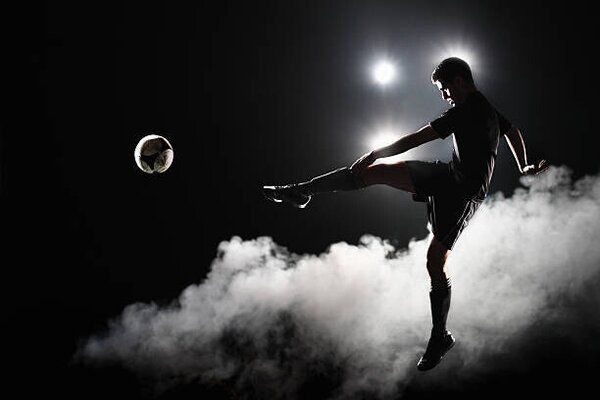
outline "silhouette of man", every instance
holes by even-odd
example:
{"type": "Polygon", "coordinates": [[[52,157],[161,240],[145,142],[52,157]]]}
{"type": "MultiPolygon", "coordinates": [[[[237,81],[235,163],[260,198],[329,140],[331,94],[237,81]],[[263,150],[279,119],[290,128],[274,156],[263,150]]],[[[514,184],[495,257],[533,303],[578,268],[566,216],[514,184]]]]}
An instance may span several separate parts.
{"type": "Polygon", "coordinates": [[[496,110],[476,87],[470,67],[464,60],[454,57],[443,60],[433,71],[430,79],[440,91],[443,99],[449,102],[452,107],[437,118],[413,133],[408,134],[391,144],[364,154],[349,167],[344,167],[304,182],[278,186],[264,186],[261,191],[271,201],[283,203],[303,209],[317,193],[354,190],[377,184],[384,184],[413,194],[414,200],[427,202],[428,220],[433,236],[427,252],[426,266],[431,281],[430,296],[432,327],[430,338],[425,352],[417,363],[417,368],[422,371],[434,368],[455,344],[455,339],[446,326],[451,297],[451,282],[445,267],[453,246],[487,195],[494,169],[500,137],[505,136],[521,174],[527,175],[540,173],[548,167],[545,160],[530,164],[527,159],[525,144],[521,132],[496,110]],[[444,139],[454,134],[452,161],[448,163],[437,161],[400,161],[392,163],[375,163],[376,160],[396,155],[436,139],[444,139]]]}

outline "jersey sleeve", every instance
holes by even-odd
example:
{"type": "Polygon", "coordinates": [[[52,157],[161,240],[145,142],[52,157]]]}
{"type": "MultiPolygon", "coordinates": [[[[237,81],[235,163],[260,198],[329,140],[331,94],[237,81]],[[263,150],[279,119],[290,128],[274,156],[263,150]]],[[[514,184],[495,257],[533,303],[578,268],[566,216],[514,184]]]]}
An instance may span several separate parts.
{"type": "Polygon", "coordinates": [[[498,118],[499,130],[501,135],[505,135],[513,126],[511,122],[502,114],[499,112],[497,112],[498,118]]]}
{"type": "Polygon", "coordinates": [[[446,111],[439,117],[431,122],[430,123],[431,126],[441,139],[445,139],[454,132],[454,130],[456,119],[456,108],[453,108],[446,111]]]}

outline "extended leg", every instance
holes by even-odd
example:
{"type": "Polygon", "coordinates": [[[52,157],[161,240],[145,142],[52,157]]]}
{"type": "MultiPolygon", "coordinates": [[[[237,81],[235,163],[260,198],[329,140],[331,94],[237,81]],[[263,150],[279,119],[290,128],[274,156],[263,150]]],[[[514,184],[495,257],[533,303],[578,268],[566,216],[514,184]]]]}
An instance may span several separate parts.
{"type": "Polygon", "coordinates": [[[365,169],[360,175],[366,187],[367,186],[378,184],[384,184],[407,192],[414,193],[416,192],[407,164],[403,160],[398,162],[389,164],[381,163],[372,165],[365,169]]]}
{"type": "Polygon", "coordinates": [[[444,245],[434,238],[431,243],[427,255],[427,268],[431,281],[431,289],[429,294],[431,307],[432,327],[431,336],[425,353],[419,361],[417,365],[418,369],[423,371],[428,370],[436,366],[441,360],[448,350],[453,347],[455,340],[451,334],[446,328],[446,322],[450,306],[451,292],[450,280],[447,275],[445,269],[445,264],[450,252],[444,245]]]}
{"type": "Polygon", "coordinates": [[[281,186],[264,186],[262,189],[263,194],[271,201],[282,202],[298,208],[304,208],[308,203],[313,195],[319,193],[341,191],[356,190],[365,186],[363,180],[359,177],[352,173],[348,167],[343,167],[313,178],[309,181],[281,186]]]}
{"type": "Polygon", "coordinates": [[[393,187],[410,192],[414,192],[414,187],[407,167],[404,161],[392,164],[375,164],[368,167],[359,174],[354,173],[346,166],[313,178],[305,182],[281,186],[263,186],[263,193],[268,199],[277,202],[283,202],[299,208],[305,207],[313,195],[326,192],[346,191],[355,190],[376,184],[386,184],[393,187]]]}
{"type": "Polygon", "coordinates": [[[356,190],[365,187],[365,184],[362,178],[353,173],[348,167],[343,167],[313,178],[309,181],[298,184],[297,187],[303,193],[311,196],[318,193],[356,190]]]}

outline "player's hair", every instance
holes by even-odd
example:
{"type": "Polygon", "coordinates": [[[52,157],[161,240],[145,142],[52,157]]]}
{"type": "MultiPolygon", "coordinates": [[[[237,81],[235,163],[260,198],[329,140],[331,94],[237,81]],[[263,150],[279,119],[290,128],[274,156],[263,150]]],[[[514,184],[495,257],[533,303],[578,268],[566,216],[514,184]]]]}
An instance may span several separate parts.
{"type": "Polygon", "coordinates": [[[470,66],[462,59],[455,57],[445,58],[442,62],[441,61],[433,71],[431,77],[432,82],[440,81],[441,82],[451,82],[454,78],[459,77],[463,78],[467,83],[474,84],[474,81],[470,66]]]}

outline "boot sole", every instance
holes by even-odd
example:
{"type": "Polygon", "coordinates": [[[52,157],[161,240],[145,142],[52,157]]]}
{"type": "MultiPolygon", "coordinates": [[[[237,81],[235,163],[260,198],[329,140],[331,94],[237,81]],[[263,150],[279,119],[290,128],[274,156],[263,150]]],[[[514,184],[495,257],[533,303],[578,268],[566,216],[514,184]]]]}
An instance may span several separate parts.
{"type": "Polygon", "coordinates": [[[264,197],[269,200],[278,203],[284,203],[294,207],[302,209],[306,207],[306,205],[311,201],[310,196],[305,203],[298,203],[286,200],[275,196],[276,190],[272,187],[267,186],[263,187],[261,191],[264,197]]]}
{"type": "Polygon", "coordinates": [[[455,338],[450,344],[441,355],[435,364],[422,366],[422,364],[417,364],[417,369],[420,371],[427,371],[432,369],[436,367],[442,360],[449,350],[451,350],[454,346],[456,342],[455,338]]]}

